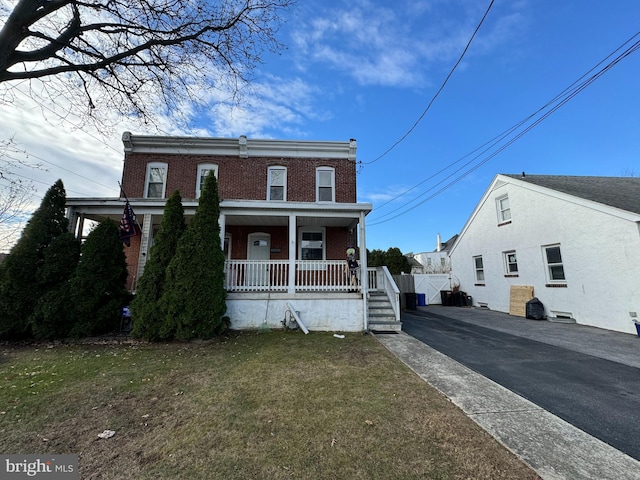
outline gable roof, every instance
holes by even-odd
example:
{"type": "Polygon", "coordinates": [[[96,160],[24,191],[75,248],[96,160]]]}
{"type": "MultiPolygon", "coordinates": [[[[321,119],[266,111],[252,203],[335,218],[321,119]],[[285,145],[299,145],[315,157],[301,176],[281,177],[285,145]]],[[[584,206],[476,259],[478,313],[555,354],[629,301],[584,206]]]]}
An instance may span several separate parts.
{"type": "Polygon", "coordinates": [[[503,174],[508,177],[582,198],[631,212],[640,214],[640,178],[632,177],[571,176],[539,175],[526,175],[503,174]]]}

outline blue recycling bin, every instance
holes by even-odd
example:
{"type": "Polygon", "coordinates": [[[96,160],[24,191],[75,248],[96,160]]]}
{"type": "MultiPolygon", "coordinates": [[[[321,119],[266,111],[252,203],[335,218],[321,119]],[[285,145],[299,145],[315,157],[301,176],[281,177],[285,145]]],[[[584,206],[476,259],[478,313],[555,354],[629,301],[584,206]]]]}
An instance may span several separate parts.
{"type": "Polygon", "coordinates": [[[426,294],[422,293],[417,293],[417,305],[420,306],[426,306],[426,294]]]}
{"type": "Polygon", "coordinates": [[[636,329],[638,337],[640,337],[640,322],[634,322],[635,324],[636,329]]]}

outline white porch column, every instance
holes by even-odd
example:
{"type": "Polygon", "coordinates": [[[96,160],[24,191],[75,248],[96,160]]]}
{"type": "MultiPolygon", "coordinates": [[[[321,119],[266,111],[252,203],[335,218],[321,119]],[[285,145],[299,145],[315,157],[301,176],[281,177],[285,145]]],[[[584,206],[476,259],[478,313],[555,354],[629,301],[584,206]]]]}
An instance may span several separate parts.
{"type": "Polygon", "coordinates": [[[368,264],[366,244],[366,238],[365,215],[364,211],[360,211],[359,226],[360,231],[359,240],[360,261],[361,269],[361,288],[363,296],[363,316],[364,330],[367,331],[368,327],[368,264]]]}
{"type": "Polygon", "coordinates": [[[82,241],[83,239],[84,223],[85,219],[85,215],[82,213],[83,214],[79,214],[78,220],[77,231],[77,238],[82,241]]]}
{"type": "Polygon", "coordinates": [[[287,293],[295,293],[295,273],[296,249],[297,227],[297,220],[295,214],[289,214],[289,259],[288,282],[288,286],[287,293]]]}
{"type": "Polygon", "coordinates": [[[226,231],[225,229],[226,221],[226,216],[225,214],[221,212],[219,216],[220,235],[220,239],[221,247],[224,251],[224,243],[226,231]]]}
{"type": "Polygon", "coordinates": [[[142,227],[140,247],[138,258],[137,276],[134,280],[134,291],[137,284],[137,280],[143,275],[146,262],[151,241],[152,229],[153,222],[151,214],[144,214],[142,227]]]}

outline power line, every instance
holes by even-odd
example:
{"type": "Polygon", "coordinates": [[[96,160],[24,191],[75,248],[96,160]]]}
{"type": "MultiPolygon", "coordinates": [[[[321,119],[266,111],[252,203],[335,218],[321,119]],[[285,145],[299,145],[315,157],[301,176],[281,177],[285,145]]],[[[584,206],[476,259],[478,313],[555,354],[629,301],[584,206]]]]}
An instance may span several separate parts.
{"type": "Polygon", "coordinates": [[[489,12],[493,5],[494,0],[491,1],[483,16],[466,45],[462,53],[455,64],[450,71],[443,82],[422,113],[407,132],[384,152],[373,160],[368,162],[361,162],[361,165],[368,165],[376,162],[385,156],[409,136],[422,120],[444,88],[455,71],[461,62],[475,37],[480,28],[484,22],[489,12]]]}
{"type": "MultiPolygon", "coordinates": [[[[486,163],[534,128],[616,65],[625,58],[640,49],[640,41],[637,41],[596,73],[582,81],[587,76],[640,34],[637,32],[605,58],[542,107],[512,127],[477,149],[454,162],[422,182],[394,198],[396,199],[446,170],[486,145],[491,145],[452,173],[417,197],[379,218],[379,220],[367,225],[373,226],[388,222],[405,214],[425,203],[446,190],[486,163]],[[552,108],[487,157],[458,176],[431,195],[425,199],[402,212],[385,220],[382,219],[410,204],[445,182],[497,145],[518,129],[553,104],[552,108]]],[[[390,200],[383,205],[389,204],[390,200]]]]}

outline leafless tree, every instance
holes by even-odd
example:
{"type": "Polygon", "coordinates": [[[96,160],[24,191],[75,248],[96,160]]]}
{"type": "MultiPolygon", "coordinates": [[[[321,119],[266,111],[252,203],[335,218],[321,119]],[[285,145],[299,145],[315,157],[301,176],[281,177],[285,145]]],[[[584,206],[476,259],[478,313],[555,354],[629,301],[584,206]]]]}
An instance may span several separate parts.
{"type": "Polygon", "coordinates": [[[189,101],[199,103],[208,96],[208,90],[222,86],[235,95],[257,65],[266,51],[279,51],[283,46],[275,37],[281,24],[283,10],[292,6],[296,0],[19,0],[11,11],[0,6],[0,104],[13,102],[16,86],[30,87],[29,95],[53,101],[78,114],[78,107],[88,115],[104,106],[126,116],[137,115],[141,120],[153,122],[153,115],[160,105],[173,114],[189,101]]]}
{"type": "Polygon", "coordinates": [[[27,213],[29,205],[33,198],[34,189],[32,182],[19,176],[15,171],[14,166],[19,165],[26,166],[30,168],[42,168],[39,164],[30,163],[19,156],[24,153],[18,150],[12,138],[8,140],[0,140],[0,251],[8,250],[13,243],[28,217],[27,213]]]}

